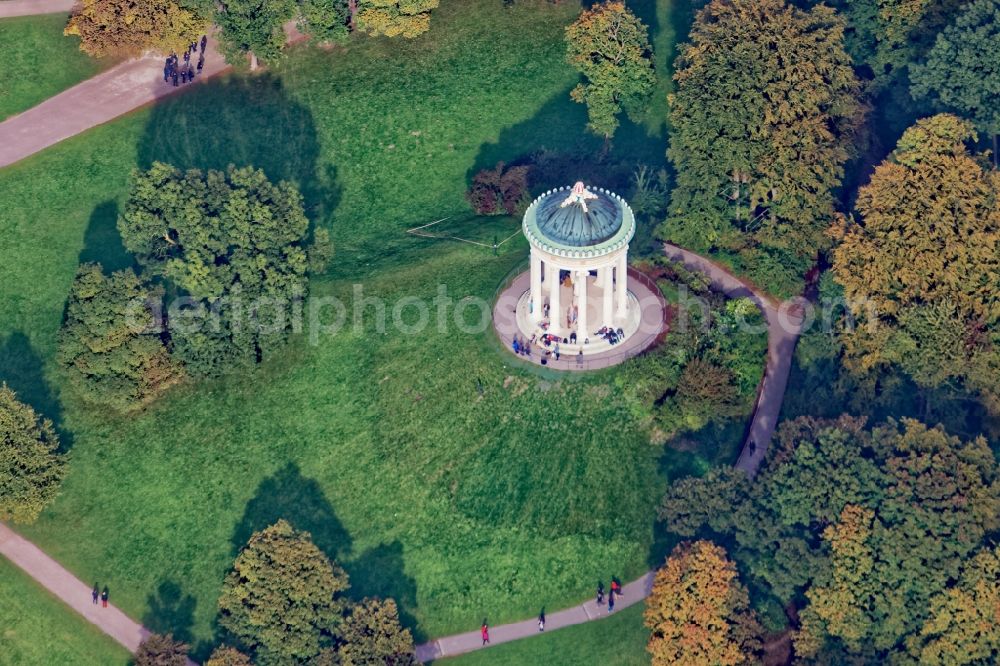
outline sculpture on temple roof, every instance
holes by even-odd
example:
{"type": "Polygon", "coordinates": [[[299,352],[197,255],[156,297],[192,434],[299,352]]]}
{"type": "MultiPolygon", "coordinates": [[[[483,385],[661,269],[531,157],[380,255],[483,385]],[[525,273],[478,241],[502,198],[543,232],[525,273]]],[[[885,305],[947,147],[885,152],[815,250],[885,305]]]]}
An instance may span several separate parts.
{"type": "Polygon", "coordinates": [[[593,193],[586,189],[582,181],[578,181],[574,185],[569,196],[560,204],[560,208],[564,208],[569,205],[578,204],[582,207],[583,212],[588,212],[586,201],[589,200],[597,199],[598,195],[593,193]]]}

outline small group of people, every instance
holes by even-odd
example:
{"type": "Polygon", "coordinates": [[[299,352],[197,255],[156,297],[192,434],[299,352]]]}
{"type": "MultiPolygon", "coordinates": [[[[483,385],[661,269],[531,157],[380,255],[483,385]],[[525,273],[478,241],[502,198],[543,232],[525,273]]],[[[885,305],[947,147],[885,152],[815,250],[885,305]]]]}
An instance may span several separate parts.
{"type": "Polygon", "coordinates": [[[612,345],[618,343],[624,336],[624,332],[622,328],[615,329],[612,327],[602,327],[597,333],[598,336],[603,338],[612,345]]]}
{"type": "Polygon", "coordinates": [[[163,72],[164,76],[164,82],[171,83],[176,87],[181,83],[193,82],[196,75],[201,73],[205,63],[205,53],[207,45],[207,36],[202,36],[200,42],[196,41],[189,44],[182,57],[184,64],[180,63],[181,59],[175,52],[166,58],[163,72]],[[192,62],[196,54],[198,56],[196,66],[192,62]]]}
{"type": "MultiPolygon", "coordinates": [[[[607,597],[607,603],[608,613],[613,612],[616,598],[623,596],[622,588],[620,583],[617,578],[612,578],[609,591],[607,597]]],[[[604,605],[605,593],[603,582],[598,582],[596,602],[598,606],[604,605]]]]}
{"type": "Polygon", "coordinates": [[[95,606],[100,601],[102,607],[107,608],[108,606],[109,590],[108,586],[104,586],[103,591],[99,589],[99,585],[95,582],[92,592],[92,602],[95,606]]]}
{"type": "Polygon", "coordinates": [[[515,335],[512,343],[512,347],[515,354],[530,357],[531,355],[531,343],[526,338],[515,335]]]}

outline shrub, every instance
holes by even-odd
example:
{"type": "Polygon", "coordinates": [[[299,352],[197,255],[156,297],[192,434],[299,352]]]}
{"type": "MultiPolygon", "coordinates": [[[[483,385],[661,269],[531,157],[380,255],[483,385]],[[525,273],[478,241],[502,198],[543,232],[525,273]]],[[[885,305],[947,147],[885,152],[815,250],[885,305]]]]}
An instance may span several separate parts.
{"type": "Polygon", "coordinates": [[[478,215],[514,215],[528,189],[528,177],[530,166],[515,166],[507,167],[504,162],[499,162],[494,169],[483,169],[474,176],[472,186],[466,196],[478,215]]]}

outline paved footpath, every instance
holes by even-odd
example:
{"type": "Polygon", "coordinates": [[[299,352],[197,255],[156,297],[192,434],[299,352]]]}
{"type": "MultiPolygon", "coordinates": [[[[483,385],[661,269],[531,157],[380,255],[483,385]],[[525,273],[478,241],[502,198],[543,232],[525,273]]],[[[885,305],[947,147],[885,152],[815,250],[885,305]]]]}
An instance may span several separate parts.
{"type": "Polygon", "coordinates": [[[663,246],[666,257],[679,262],[689,269],[698,271],[710,277],[712,288],[732,298],[745,297],[751,298],[763,312],[768,326],[768,356],[763,383],[760,388],[747,438],[735,466],[745,471],[752,479],[765,457],[767,448],[775,430],[783,401],[795,349],[802,323],[801,309],[803,305],[801,298],[776,304],[772,298],[757,291],[721,266],[699,255],[668,243],[663,246]],[[752,456],[749,445],[751,441],[757,443],[752,456]]]}
{"type": "MultiPolygon", "coordinates": [[[[151,634],[149,630],[131,619],[110,603],[107,609],[92,603],[92,587],[82,582],[34,545],[16,533],[4,524],[0,522],[0,553],[55,595],[72,609],[134,653],[141,642],[151,634]]],[[[194,662],[188,660],[189,666],[194,666],[194,662]]]]}
{"type": "Polygon", "coordinates": [[[54,13],[69,13],[76,4],[76,0],[1,0],[0,5],[0,19],[25,16],[54,13]]]}
{"type": "Polygon", "coordinates": [[[122,63],[0,123],[0,167],[12,164],[61,141],[147,104],[194,86],[229,68],[215,48],[215,40],[210,38],[206,54],[206,61],[202,74],[196,78],[194,83],[182,84],[177,87],[163,81],[164,58],[157,55],[148,55],[122,63]]]}
{"type": "MultiPolygon", "coordinates": [[[[479,629],[473,631],[435,640],[418,646],[416,651],[418,660],[424,662],[482,649],[489,646],[483,646],[479,629]]],[[[546,614],[545,632],[604,618],[609,616],[606,604],[599,607],[594,599],[579,606],[546,614]]],[[[493,627],[489,630],[490,646],[539,635],[537,618],[519,622],[493,627]]],[[[648,572],[640,578],[623,586],[623,596],[616,597],[615,612],[640,602],[650,593],[654,572],[648,572]]]]}

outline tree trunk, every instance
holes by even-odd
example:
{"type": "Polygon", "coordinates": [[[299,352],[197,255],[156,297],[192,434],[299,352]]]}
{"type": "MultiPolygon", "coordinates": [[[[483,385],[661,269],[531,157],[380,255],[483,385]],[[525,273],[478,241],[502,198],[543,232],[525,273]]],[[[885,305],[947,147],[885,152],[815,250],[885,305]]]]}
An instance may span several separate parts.
{"type": "Polygon", "coordinates": [[[251,51],[249,54],[250,58],[250,71],[252,72],[257,70],[259,65],[258,60],[256,54],[251,51]]]}
{"type": "Polygon", "coordinates": [[[348,0],[349,18],[349,30],[354,33],[356,25],[355,19],[358,9],[357,4],[357,0],[348,0]]]}
{"type": "Polygon", "coordinates": [[[993,134],[993,154],[994,170],[996,170],[1000,164],[998,161],[1000,158],[998,155],[998,138],[1000,135],[996,134],[993,134]]]}

